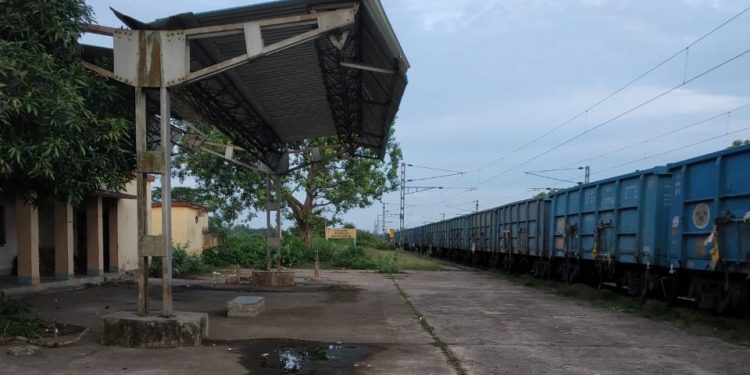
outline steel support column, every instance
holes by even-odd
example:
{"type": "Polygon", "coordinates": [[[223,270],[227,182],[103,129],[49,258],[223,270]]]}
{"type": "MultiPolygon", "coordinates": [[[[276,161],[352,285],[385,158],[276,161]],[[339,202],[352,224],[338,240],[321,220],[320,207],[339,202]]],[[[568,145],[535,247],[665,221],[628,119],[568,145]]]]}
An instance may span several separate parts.
{"type": "Polygon", "coordinates": [[[165,87],[160,87],[160,111],[161,133],[161,150],[163,154],[163,161],[161,175],[162,207],[161,213],[162,217],[162,235],[164,246],[166,251],[162,260],[162,315],[167,317],[172,315],[172,262],[171,217],[171,209],[172,205],[171,194],[171,155],[172,147],[171,143],[170,104],[169,90],[165,87]]]}
{"type": "MultiPolygon", "coordinates": [[[[144,253],[144,244],[149,232],[149,222],[150,206],[151,202],[147,199],[148,195],[147,174],[139,170],[136,174],[136,178],[137,188],[136,192],[137,198],[138,258],[138,311],[140,315],[146,315],[148,312],[148,269],[149,259],[144,253]]],[[[143,87],[135,87],[135,112],[136,134],[136,154],[140,155],[146,152],[147,137],[146,110],[146,97],[143,87]]]]}

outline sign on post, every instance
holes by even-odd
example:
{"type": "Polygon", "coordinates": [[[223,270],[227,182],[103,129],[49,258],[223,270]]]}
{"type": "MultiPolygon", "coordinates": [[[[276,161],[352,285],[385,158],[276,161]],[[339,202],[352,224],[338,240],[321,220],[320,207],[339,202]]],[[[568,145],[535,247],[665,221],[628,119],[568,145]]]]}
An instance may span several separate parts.
{"type": "Polygon", "coordinates": [[[334,239],[352,239],[356,247],[356,240],[357,234],[356,229],[352,228],[330,228],[326,227],[325,230],[325,240],[334,239]]]}

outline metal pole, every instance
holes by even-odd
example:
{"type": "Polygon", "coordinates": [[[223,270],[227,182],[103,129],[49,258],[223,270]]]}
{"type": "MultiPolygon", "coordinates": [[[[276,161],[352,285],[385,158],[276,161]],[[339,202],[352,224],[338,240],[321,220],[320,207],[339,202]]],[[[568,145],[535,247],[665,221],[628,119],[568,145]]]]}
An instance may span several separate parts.
{"type": "MultiPolygon", "coordinates": [[[[137,189],[136,193],[137,197],[137,229],[138,251],[139,255],[138,260],[139,275],[138,280],[138,313],[145,316],[148,312],[148,257],[143,255],[143,244],[149,231],[148,224],[148,217],[150,209],[150,203],[147,199],[148,188],[147,183],[147,174],[137,170],[136,177],[137,189]]],[[[136,135],[136,155],[141,154],[146,151],[146,98],[142,87],[135,87],[135,113],[136,135]]]]}
{"type": "Polygon", "coordinates": [[[479,206],[479,201],[477,200],[474,201],[475,205],[475,212],[478,212],[479,206]]]}
{"type": "Polygon", "coordinates": [[[172,247],[171,234],[172,230],[171,223],[171,153],[172,149],[171,144],[170,103],[169,92],[166,87],[160,87],[160,94],[161,139],[161,148],[164,158],[164,162],[161,177],[162,203],[162,233],[165,245],[165,252],[162,262],[162,316],[167,317],[172,316],[173,309],[172,288],[172,255],[173,251],[172,247]]]}
{"type": "MultiPolygon", "coordinates": [[[[271,198],[271,191],[272,187],[271,180],[271,176],[267,174],[267,202],[266,206],[267,216],[267,239],[271,237],[272,232],[271,223],[271,208],[270,204],[272,199],[271,198]]],[[[269,271],[271,270],[271,258],[270,241],[267,240],[267,265],[266,270],[269,271]]]]}
{"type": "Polygon", "coordinates": [[[386,222],[385,218],[386,212],[386,205],[383,201],[382,206],[382,233],[384,242],[389,242],[386,233],[386,222]]]}
{"type": "Polygon", "coordinates": [[[406,181],[405,170],[406,165],[403,161],[401,164],[401,178],[400,201],[400,213],[399,236],[399,240],[400,248],[403,249],[403,237],[404,221],[405,217],[404,212],[406,187],[405,184],[406,181]]]}
{"type": "Polygon", "coordinates": [[[588,166],[585,166],[585,183],[589,183],[590,181],[590,166],[586,165],[588,166]]]}
{"type": "Polygon", "coordinates": [[[282,238],[281,215],[281,176],[275,176],[276,188],[276,197],[275,199],[278,205],[277,207],[276,226],[276,238],[278,239],[277,254],[277,270],[281,272],[281,242],[282,238]]]}

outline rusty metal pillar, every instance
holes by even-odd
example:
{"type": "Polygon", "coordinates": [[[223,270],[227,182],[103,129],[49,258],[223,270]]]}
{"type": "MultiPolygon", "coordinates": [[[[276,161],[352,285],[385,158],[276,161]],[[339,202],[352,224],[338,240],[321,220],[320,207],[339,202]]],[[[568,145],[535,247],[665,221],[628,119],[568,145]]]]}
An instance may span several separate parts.
{"type": "MultiPolygon", "coordinates": [[[[148,218],[150,211],[150,203],[148,199],[148,187],[147,182],[148,174],[141,170],[140,166],[138,166],[136,175],[137,191],[136,189],[137,200],[138,266],[138,311],[140,315],[146,315],[148,312],[148,267],[149,261],[148,257],[144,251],[144,244],[149,233],[148,222],[148,218]]],[[[147,151],[147,128],[146,99],[143,87],[135,87],[135,112],[136,134],[136,153],[138,159],[147,151]]]]}
{"type": "Polygon", "coordinates": [[[267,177],[267,200],[266,204],[267,230],[267,264],[266,268],[269,272],[272,267],[272,263],[271,254],[274,248],[276,251],[276,266],[277,270],[281,271],[281,206],[280,202],[281,190],[281,176],[268,174],[267,177]],[[276,211],[275,229],[272,220],[272,212],[276,211]]]}
{"type": "Polygon", "coordinates": [[[163,86],[160,89],[161,150],[163,159],[161,175],[162,207],[161,213],[162,217],[162,238],[165,251],[162,260],[162,315],[166,317],[171,316],[173,311],[172,284],[172,252],[173,254],[171,235],[172,230],[171,221],[171,209],[172,205],[171,194],[171,155],[172,147],[171,143],[170,104],[169,90],[163,86]]]}

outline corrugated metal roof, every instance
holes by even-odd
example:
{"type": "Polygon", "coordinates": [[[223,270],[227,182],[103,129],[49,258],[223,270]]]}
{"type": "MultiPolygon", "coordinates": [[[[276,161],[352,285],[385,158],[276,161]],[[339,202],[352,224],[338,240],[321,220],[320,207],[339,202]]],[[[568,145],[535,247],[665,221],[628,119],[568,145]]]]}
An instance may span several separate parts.
{"type": "MultiPolygon", "coordinates": [[[[198,118],[210,122],[232,138],[233,142],[249,150],[269,165],[275,165],[274,160],[288,143],[305,139],[336,135],[348,140],[352,148],[359,146],[370,149],[383,156],[391,124],[398,109],[406,84],[406,72],[409,66],[379,0],[336,1],[332,0],[295,0],[273,2],[201,13],[185,13],[145,23],[125,17],[120,17],[131,29],[172,30],[229,24],[335,9],[360,4],[356,22],[346,30],[350,36],[345,47],[339,50],[329,39],[328,34],[339,35],[345,30],[334,30],[318,38],[271,55],[265,56],[206,79],[174,89],[173,108],[184,119],[198,118]],[[343,61],[394,70],[394,75],[348,68],[338,64],[343,61]]],[[[243,35],[226,35],[218,37],[191,40],[191,71],[196,70],[245,53],[245,43],[243,35]]],[[[270,27],[261,29],[265,42],[269,44],[309,30],[314,26],[300,24],[292,27],[270,27]]]]}

